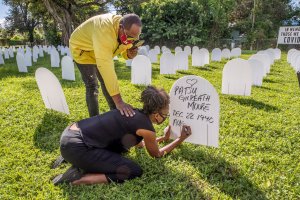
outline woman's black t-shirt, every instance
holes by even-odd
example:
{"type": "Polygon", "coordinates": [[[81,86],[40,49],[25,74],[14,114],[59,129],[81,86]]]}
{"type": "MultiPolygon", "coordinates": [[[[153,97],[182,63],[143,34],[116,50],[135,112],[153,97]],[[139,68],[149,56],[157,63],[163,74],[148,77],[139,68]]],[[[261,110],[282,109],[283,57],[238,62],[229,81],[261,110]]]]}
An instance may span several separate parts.
{"type": "Polygon", "coordinates": [[[140,110],[135,109],[136,114],[132,117],[127,117],[121,114],[119,110],[113,110],[106,113],[82,120],[77,123],[79,128],[81,129],[83,140],[87,146],[99,148],[103,148],[115,152],[120,153],[128,151],[131,147],[141,142],[143,138],[135,134],[138,129],[144,129],[156,132],[148,116],[146,115],[140,110]]]}

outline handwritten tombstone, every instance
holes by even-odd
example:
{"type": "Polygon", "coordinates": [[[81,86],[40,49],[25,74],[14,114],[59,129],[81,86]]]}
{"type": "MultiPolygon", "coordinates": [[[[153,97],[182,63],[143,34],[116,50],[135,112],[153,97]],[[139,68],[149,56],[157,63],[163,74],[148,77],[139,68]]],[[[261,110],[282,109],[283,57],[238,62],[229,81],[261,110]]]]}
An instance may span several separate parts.
{"type": "Polygon", "coordinates": [[[157,54],[160,54],[160,47],[156,45],[154,48],[157,54]]]}
{"type": "Polygon", "coordinates": [[[41,67],[36,70],[35,75],[36,81],[46,108],[54,110],[60,112],[65,113],[70,115],[69,110],[64,93],[60,84],[57,78],[52,72],[45,68],[41,67]]]}
{"type": "Polygon", "coordinates": [[[200,50],[198,46],[193,46],[192,48],[192,52],[197,51],[199,51],[200,50]]]}
{"type": "Polygon", "coordinates": [[[149,56],[151,63],[157,63],[158,61],[157,51],[155,49],[151,49],[149,52],[148,56],[149,56]]]}
{"type": "Polygon", "coordinates": [[[60,61],[60,59],[58,51],[54,48],[51,50],[50,61],[51,59],[51,67],[59,67],[60,61]]]}
{"type": "Polygon", "coordinates": [[[203,145],[218,147],[219,131],[219,118],[220,108],[219,97],[217,92],[210,82],[203,78],[196,76],[192,75],[190,76],[185,76],[179,79],[174,83],[170,92],[170,114],[171,136],[172,139],[179,137],[181,132],[180,130],[183,124],[190,126],[193,134],[184,141],[188,142],[203,145]]]}
{"type": "Polygon", "coordinates": [[[0,64],[5,64],[5,62],[3,58],[2,52],[0,50],[0,64]]]}
{"type": "Polygon", "coordinates": [[[184,48],[184,52],[186,52],[188,56],[192,54],[191,47],[189,46],[185,46],[184,48]]]}
{"type": "Polygon", "coordinates": [[[27,67],[25,64],[25,59],[23,55],[19,53],[17,53],[16,59],[19,72],[23,72],[27,73],[28,72],[27,67]]]}
{"type": "Polygon", "coordinates": [[[200,50],[194,50],[196,51],[192,52],[192,66],[200,67],[204,65],[203,60],[201,57],[201,55],[200,50]]]}
{"type": "Polygon", "coordinates": [[[236,58],[241,56],[241,49],[239,48],[233,48],[231,51],[231,57],[236,58]]]}
{"type": "Polygon", "coordinates": [[[177,70],[175,62],[175,56],[171,53],[163,53],[160,59],[160,74],[176,74],[176,70],[177,70]]]}
{"type": "Polygon", "coordinates": [[[182,50],[182,48],[178,46],[175,48],[175,55],[177,52],[181,52],[182,50]]]}
{"type": "Polygon", "coordinates": [[[203,61],[203,63],[204,65],[209,64],[209,51],[207,49],[203,48],[200,49],[201,58],[203,61]]]}
{"type": "Polygon", "coordinates": [[[75,81],[75,75],[73,59],[72,58],[68,56],[64,56],[62,59],[61,63],[62,67],[62,79],[75,81]]]}
{"type": "Polygon", "coordinates": [[[211,61],[215,61],[220,62],[222,58],[221,53],[222,55],[222,53],[221,49],[217,48],[216,48],[212,50],[211,57],[211,61]]]}
{"type": "Polygon", "coordinates": [[[126,65],[126,66],[130,67],[132,64],[132,59],[129,59],[125,61],[126,65]]]}
{"type": "Polygon", "coordinates": [[[266,76],[268,72],[268,70],[270,67],[270,63],[268,62],[271,62],[267,59],[266,58],[263,54],[256,54],[252,55],[249,59],[249,60],[254,59],[259,61],[263,63],[264,69],[264,76],[266,76]]]}
{"type": "Polygon", "coordinates": [[[249,96],[251,95],[252,77],[252,70],[250,65],[248,61],[244,60],[245,59],[236,58],[226,63],[223,69],[222,84],[222,93],[225,94],[240,95],[249,96]]]}
{"type": "Polygon", "coordinates": [[[149,58],[145,56],[141,55],[137,55],[132,61],[131,76],[131,83],[134,84],[145,85],[149,85],[151,84],[152,70],[151,62],[149,58]]]}
{"type": "Polygon", "coordinates": [[[231,57],[231,53],[229,49],[225,48],[226,49],[223,49],[221,54],[222,58],[226,59],[230,59],[231,57]]]}
{"type": "Polygon", "coordinates": [[[175,55],[175,61],[176,69],[179,70],[188,70],[188,54],[187,56],[186,52],[182,51],[178,52],[175,55]]]}
{"type": "Polygon", "coordinates": [[[31,66],[32,66],[32,57],[31,50],[29,49],[27,49],[24,57],[25,59],[25,65],[26,67],[31,66]]]}
{"type": "Polygon", "coordinates": [[[265,70],[262,62],[258,60],[252,59],[248,60],[248,61],[251,67],[252,71],[252,85],[258,86],[262,86],[262,84],[263,78],[265,74],[265,70]]]}

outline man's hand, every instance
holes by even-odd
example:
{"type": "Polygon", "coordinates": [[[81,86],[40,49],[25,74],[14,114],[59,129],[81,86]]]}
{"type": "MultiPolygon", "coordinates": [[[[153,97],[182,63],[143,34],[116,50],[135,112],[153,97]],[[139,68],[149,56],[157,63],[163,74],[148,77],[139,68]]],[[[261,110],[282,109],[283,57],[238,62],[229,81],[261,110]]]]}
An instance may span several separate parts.
{"type": "Polygon", "coordinates": [[[127,49],[127,56],[129,59],[133,59],[137,54],[138,52],[138,48],[135,48],[131,49],[127,49]]]}
{"type": "Polygon", "coordinates": [[[122,101],[123,102],[121,102],[117,104],[116,103],[116,107],[121,113],[123,116],[125,113],[126,117],[128,117],[130,116],[131,117],[135,115],[135,111],[134,113],[132,106],[122,101]]]}

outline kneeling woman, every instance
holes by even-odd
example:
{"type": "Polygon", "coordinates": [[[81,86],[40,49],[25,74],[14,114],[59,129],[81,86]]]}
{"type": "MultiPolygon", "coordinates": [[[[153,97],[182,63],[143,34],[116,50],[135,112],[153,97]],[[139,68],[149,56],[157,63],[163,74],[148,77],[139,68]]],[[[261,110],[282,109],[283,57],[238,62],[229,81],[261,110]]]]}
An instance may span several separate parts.
{"type": "Polygon", "coordinates": [[[164,90],[149,86],[141,93],[141,100],[143,104],[143,110],[134,109],[136,114],[132,117],[122,116],[118,110],[113,110],[103,114],[82,120],[66,128],[61,137],[60,144],[60,148],[62,157],[73,165],[66,172],[55,177],[52,181],[55,185],[66,182],[77,185],[82,184],[92,184],[114,182],[122,183],[126,180],[132,179],[142,175],[142,170],[139,165],[121,155],[121,153],[128,151],[132,146],[145,146],[149,154],[153,157],[160,158],[171,151],[185,140],[191,133],[190,127],[186,126],[182,126],[181,136],[169,144],[159,149],[157,142],[169,141],[170,131],[170,125],[163,137],[156,138],[155,130],[152,123],[161,124],[167,118],[169,110],[169,96],[164,90]]]}

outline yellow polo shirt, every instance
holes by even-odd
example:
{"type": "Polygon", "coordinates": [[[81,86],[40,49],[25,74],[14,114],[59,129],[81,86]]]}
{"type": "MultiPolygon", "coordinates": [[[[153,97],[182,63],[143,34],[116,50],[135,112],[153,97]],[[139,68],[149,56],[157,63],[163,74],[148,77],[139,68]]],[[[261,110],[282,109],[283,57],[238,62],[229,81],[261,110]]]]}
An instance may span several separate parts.
{"type": "Polygon", "coordinates": [[[126,59],[128,59],[126,50],[133,46],[131,44],[125,45],[119,44],[118,39],[118,35],[119,25],[122,15],[104,14],[102,15],[95,16],[87,20],[74,30],[70,38],[69,44],[71,53],[75,61],[80,64],[96,64],[99,71],[103,78],[106,87],[110,96],[113,96],[120,93],[119,88],[118,82],[116,74],[114,67],[113,57],[121,53],[122,56],[126,59]]]}

